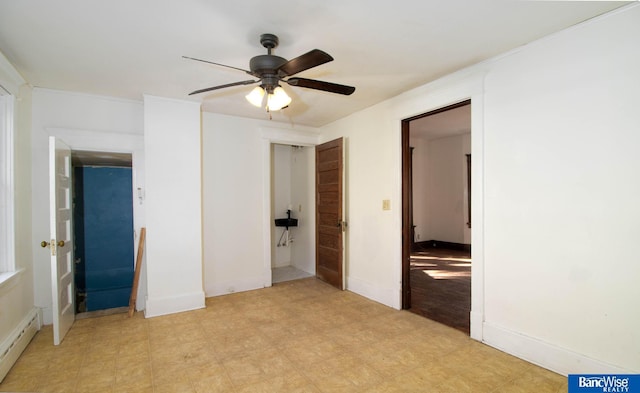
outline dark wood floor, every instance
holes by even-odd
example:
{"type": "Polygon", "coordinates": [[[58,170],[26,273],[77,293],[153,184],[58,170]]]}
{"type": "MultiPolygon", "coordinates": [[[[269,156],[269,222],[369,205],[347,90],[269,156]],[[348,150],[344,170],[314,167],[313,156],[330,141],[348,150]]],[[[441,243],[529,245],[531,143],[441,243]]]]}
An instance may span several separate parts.
{"type": "Polygon", "coordinates": [[[470,328],[471,290],[471,258],[469,252],[439,248],[419,248],[411,252],[411,259],[410,283],[411,289],[411,307],[409,311],[444,324],[469,334],[470,328]]]}

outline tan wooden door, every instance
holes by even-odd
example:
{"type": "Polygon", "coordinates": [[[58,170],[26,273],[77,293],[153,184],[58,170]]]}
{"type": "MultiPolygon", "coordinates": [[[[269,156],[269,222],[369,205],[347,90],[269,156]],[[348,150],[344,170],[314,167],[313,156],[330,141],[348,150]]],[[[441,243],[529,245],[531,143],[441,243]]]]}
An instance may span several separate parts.
{"type": "Polygon", "coordinates": [[[316,277],[340,289],[344,289],[343,246],[343,232],[346,224],[343,220],[343,139],[339,138],[316,147],[316,277]]]}

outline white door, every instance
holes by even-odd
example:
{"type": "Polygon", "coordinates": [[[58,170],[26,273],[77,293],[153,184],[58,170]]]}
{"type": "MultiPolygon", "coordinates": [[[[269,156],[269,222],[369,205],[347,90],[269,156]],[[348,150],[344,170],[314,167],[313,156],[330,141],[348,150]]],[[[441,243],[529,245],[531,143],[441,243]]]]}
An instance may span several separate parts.
{"type": "Polygon", "coordinates": [[[71,149],[56,137],[49,137],[50,218],[50,228],[51,238],[50,243],[51,259],[54,345],[59,345],[75,320],[74,291],[73,249],[72,238],[72,228],[71,159],[71,149]]]}

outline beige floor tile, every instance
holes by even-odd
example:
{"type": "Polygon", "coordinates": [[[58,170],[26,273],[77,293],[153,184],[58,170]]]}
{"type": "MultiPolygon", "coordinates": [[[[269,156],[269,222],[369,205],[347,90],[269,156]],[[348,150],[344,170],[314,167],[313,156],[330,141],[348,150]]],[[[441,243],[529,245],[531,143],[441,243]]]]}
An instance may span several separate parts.
{"type": "Polygon", "coordinates": [[[317,368],[309,368],[304,371],[304,375],[312,381],[315,387],[322,392],[356,391],[362,391],[363,389],[357,386],[350,380],[348,376],[338,374],[319,367],[317,368]]]}
{"type": "Polygon", "coordinates": [[[320,392],[311,381],[294,370],[293,372],[277,376],[273,378],[267,378],[254,384],[248,385],[237,390],[238,393],[271,393],[275,392],[282,393],[316,393],[320,392]]]}
{"type": "Polygon", "coordinates": [[[37,334],[0,386],[0,391],[61,392],[196,392],[436,392],[511,392],[562,393],[567,391],[566,378],[479,343],[458,331],[410,313],[395,310],[346,291],[339,291],[316,279],[304,279],[259,290],[206,299],[207,309],[147,319],[139,312],[132,318],[119,314],[76,321],[61,346],[52,346],[52,328],[46,325],[37,334]]]}
{"type": "Polygon", "coordinates": [[[313,336],[305,338],[297,338],[288,343],[284,349],[287,357],[297,364],[303,365],[310,365],[340,356],[346,354],[345,347],[338,344],[325,337],[319,336],[313,336]]]}
{"type": "Polygon", "coordinates": [[[206,324],[201,324],[204,333],[207,338],[214,336],[224,336],[234,332],[250,329],[255,329],[254,322],[240,314],[233,312],[226,315],[213,322],[206,324]]]}
{"type": "Polygon", "coordinates": [[[152,382],[154,386],[161,385],[165,385],[173,383],[190,383],[190,379],[188,374],[189,366],[180,362],[170,362],[166,363],[152,363],[152,382]]]}
{"type": "Polygon", "coordinates": [[[372,393],[411,393],[420,392],[439,393],[440,391],[438,387],[441,383],[440,379],[436,381],[433,380],[425,379],[412,372],[406,372],[392,377],[385,378],[380,384],[374,384],[367,388],[367,392],[372,393]]]}
{"type": "Polygon", "coordinates": [[[235,390],[229,378],[225,374],[221,374],[212,377],[204,378],[192,384],[193,387],[197,393],[227,393],[234,392],[235,390]]]}
{"type": "Polygon", "coordinates": [[[0,384],[0,391],[5,392],[31,392],[35,391],[39,384],[39,379],[35,376],[21,375],[14,373],[10,373],[0,384]]]}
{"type": "Polygon", "coordinates": [[[257,329],[253,328],[246,328],[233,331],[229,331],[217,336],[209,338],[210,347],[214,352],[217,359],[222,360],[235,357],[242,354],[271,349],[273,346],[273,341],[270,340],[257,329]]]}
{"type": "Polygon", "coordinates": [[[185,393],[196,393],[195,387],[188,381],[170,381],[163,383],[154,385],[153,390],[154,393],[178,393],[176,392],[185,393]]]}
{"type": "Polygon", "coordinates": [[[49,367],[50,363],[50,356],[39,357],[37,353],[32,352],[28,354],[23,353],[23,354],[14,365],[12,369],[16,374],[29,375],[37,375],[41,374],[46,371],[49,367]]]}
{"type": "Polygon", "coordinates": [[[140,356],[149,356],[150,348],[148,340],[143,340],[124,344],[119,346],[118,351],[118,357],[131,357],[139,355],[140,356]]]}
{"type": "Polygon", "coordinates": [[[121,381],[117,381],[113,386],[113,392],[116,393],[124,392],[131,393],[153,393],[153,388],[150,378],[143,378],[139,379],[129,379],[121,381]]]}
{"type": "Polygon", "coordinates": [[[372,386],[379,385],[384,382],[384,377],[372,367],[368,363],[364,363],[360,358],[349,354],[345,354],[314,364],[305,366],[302,371],[320,390],[335,389],[349,389],[358,388],[363,391],[372,386]]]}
{"type": "Polygon", "coordinates": [[[287,373],[294,372],[296,369],[295,365],[285,356],[276,350],[272,349],[267,351],[254,352],[238,355],[234,357],[226,359],[221,362],[227,375],[235,386],[239,387],[257,383],[263,380],[287,373]]]}
{"type": "Polygon", "coordinates": [[[179,342],[164,346],[151,344],[150,353],[151,358],[153,359],[157,357],[164,357],[168,355],[173,355],[176,359],[183,360],[193,358],[199,352],[206,350],[210,350],[210,343],[206,341],[202,341],[200,342],[179,342]]]}
{"type": "Polygon", "coordinates": [[[60,381],[53,382],[47,381],[41,381],[36,390],[37,392],[42,393],[65,393],[74,392],[77,382],[74,378],[60,382],[60,381]]]}
{"type": "Polygon", "coordinates": [[[86,392],[107,391],[111,391],[115,381],[115,378],[101,378],[99,377],[95,378],[89,377],[87,378],[79,378],[77,382],[76,388],[76,392],[86,392]]]}
{"type": "Polygon", "coordinates": [[[531,367],[524,373],[507,382],[498,388],[495,392],[506,391],[516,393],[552,393],[565,392],[568,390],[566,380],[566,378],[549,371],[538,368],[531,367]]]}
{"type": "Polygon", "coordinates": [[[406,372],[406,370],[417,368],[423,365],[432,363],[432,359],[419,356],[413,349],[401,348],[389,348],[385,345],[381,345],[364,348],[356,354],[362,362],[369,365],[384,377],[392,377],[398,374],[406,372]]]}
{"type": "Polygon", "coordinates": [[[136,363],[122,364],[117,367],[115,381],[116,385],[124,385],[132,383],[147,385],[152,385],[152,373],[150,364],[147,361],[142,363],[136,363]]]}
{"type": "Polygon", "coordinates": [[[183,373],[190,380],[194,382],[201,379],[218,376],[226,373],[226,372],[222,364],[215,360],[206,364],[195,366],[191,366],[187,367],[183,373]]]}
{"type": "Polygon", "coordinates": [[[58,385],[69,382],[74,382],[78,375],[78,370],[68,370],[62,366],[57,366],[57,367],[48,369],[47,371],[40,374],[37,378],[40,387],[46,385],[50,384],[54,385],[58,385]]]}

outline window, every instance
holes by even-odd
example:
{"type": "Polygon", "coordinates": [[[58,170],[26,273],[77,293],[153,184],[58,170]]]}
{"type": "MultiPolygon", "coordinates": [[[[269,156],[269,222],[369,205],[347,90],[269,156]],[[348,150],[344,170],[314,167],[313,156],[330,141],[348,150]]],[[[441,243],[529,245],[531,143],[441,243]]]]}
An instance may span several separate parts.
{"type": "Polygon", "coordinates": [[[0,89],[0,284],[3,280],[3,276],[7,273],[11,273],[15,270],[14,237],[14,202],[13,173],[13,155],[14,151],[13,146],[14,126],[13,122],[14,114],[14,97],[3,93],[0,89]]]}

